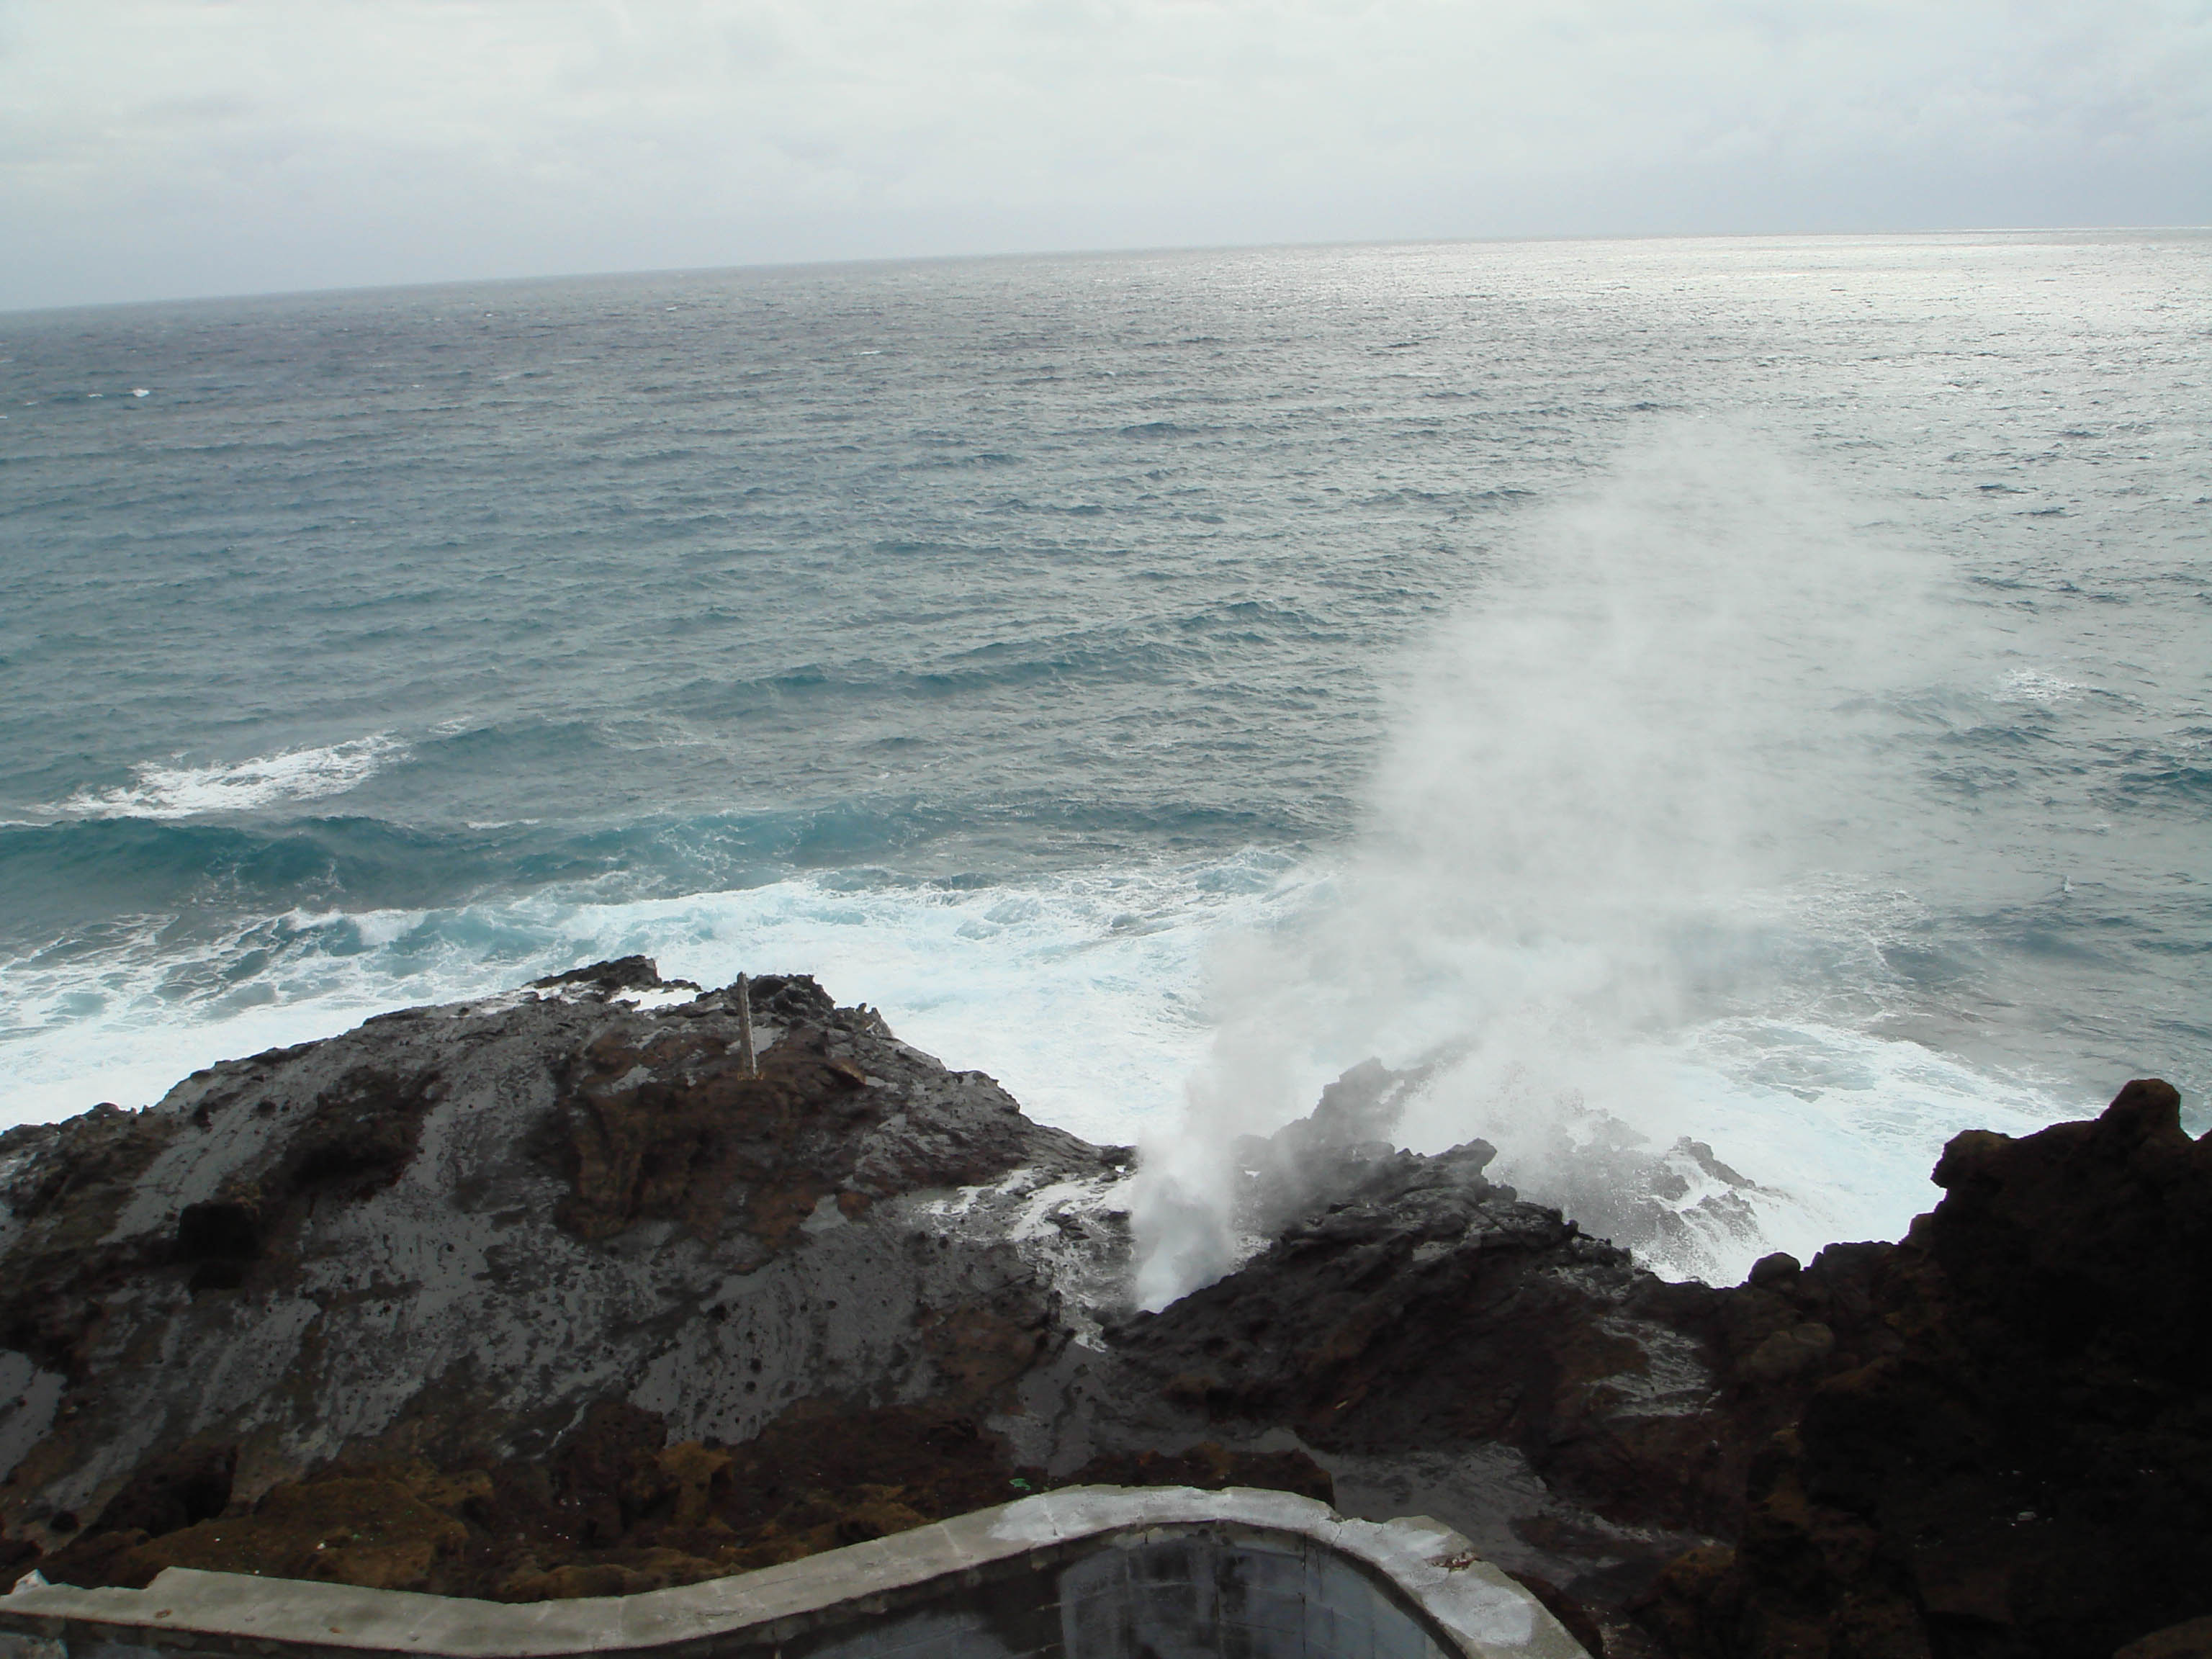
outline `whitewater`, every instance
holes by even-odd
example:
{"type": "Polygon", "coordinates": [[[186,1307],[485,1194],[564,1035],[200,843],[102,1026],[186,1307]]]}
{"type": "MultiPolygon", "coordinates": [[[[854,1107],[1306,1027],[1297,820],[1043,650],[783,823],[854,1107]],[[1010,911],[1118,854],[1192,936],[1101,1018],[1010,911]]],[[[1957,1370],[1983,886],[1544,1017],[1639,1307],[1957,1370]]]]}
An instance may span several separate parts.
{"type": "Polygon", "coordinates": [[[1925,1176],[1948,1134],[2078,1115],[2136,1074],[2173,1080],[2197,1129],[2212,1076],[2212,235],[2122,232],[1297,249],[935,262],[480,285],[0,315],[0,1121],[148,1103],[192,1067],[632,951],[694,980],[806,970],[949,1063],[997,1075],[1037,1117],[1146,1152],[1147,1297],[1168,1297],[1233,1259],[1236,1141],[1305,1110],[1326,1081],[1370,1054],[1426,1076],[1396,1133],[1421,1151],[1482,1135],[1507,1178],[1680,1274],[1730,1278],[1765,1249],[1895,1233],[1935,1196],[1925,1176]]]}

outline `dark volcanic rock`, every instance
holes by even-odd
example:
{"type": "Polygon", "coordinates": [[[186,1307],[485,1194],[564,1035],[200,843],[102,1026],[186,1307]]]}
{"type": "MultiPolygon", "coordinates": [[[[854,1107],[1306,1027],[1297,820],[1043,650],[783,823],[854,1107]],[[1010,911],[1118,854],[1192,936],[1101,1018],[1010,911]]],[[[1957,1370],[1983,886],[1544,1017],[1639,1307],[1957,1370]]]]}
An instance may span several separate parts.
{"type": "Polygon", "coordinates": [[[0,1135],[0,1191],[8,1208],[0,1225],[6,1275],[0,1279],[0,1346],[21,1357],[0,1381],[0,1398],[9,1388],[22,1393],[26,1402],[0,1421],[0,1460],[11,1463],[29,1443],[15,1419],[23,1413],[52,1413],[64,1378],[82,1374],[88,1345],[98,1337],[103,1292],[167,1252],[165,1239],[113,1237],[117,1217],[131,1198],[137,1183],[179,1132],[176,1121],[102,1105],[64,1124],[21,1126],[0,1135]]]}
{"type": "MultiPolygon", "coordinates": [[[[502,1525],[538,1540],[544,1571],[581,1552],[635,1547],[654,1499],[611,1533],[605,1509],[571,1526],[577,1445],[593,1443],[613,1411],[652,1422],[653,1452],[755,1441],[811,1401],[855,1413],[928,1408],[930,1432],[886,1429],[877,1449],[973,1440],[1000,1483],[960,1486],[960,1502],[997,1497],[1014,1465],[976,1426],[1012,1378],[1067,1340],[1051,1276],[1009,1233],[1007,1213],[1051,1182],[1079,1194],[1124,1176],[1085,1143],[1030,1122],[988,1077],[953,1073],[899,1042],[866,1010],[837,1010],[809,979],[763,978],[751,986],[759,1075],[738,1073],[736,1014],[725,992],[691,996],[627,960],[507,997],[380,1018],[343,1036],[210,1068],[140,1114],[110,1109],[0,1136],[1,1513],[11,1540],[46,1548],[54,1577],[138,1580],[173,1561],[494,1591],[523,1568],[487,1544],[502,1525]]],[[[655,1571],[730,1571],[714,1552],[655,1571]]],[[[722,1545],[750,1536],[725,1515],[722,1545]]]]}
{"type": "MultiPolygon", "coordinates": [[[[730,1035],[696,1023],[645,1036],[611,1030],[585,1046],[562,1097],[561,1156],[573,1188],[556,1212],[562,1224],[587,1242],[612,1238],[647,1218],[680,1222],[695,1235],[711,1237],[726,1223],[748,1230],[772,1249],[782,1246],[826,1194],[841,1197],[848,1213],[883,1193],[855,1180],[866,1139],[852,1131],[881,1110],[860,1066],[830,1053],[822,1028],[803,1026],[774,1047],[757,1070],[745,1069],[730,1035]]],[[[957,1172],[981,1178],[1004,1172],[1021,1158],[986,1134],[955,1170],[924,1170],[916,1184],[949,1184],[957,1172]]]]}
{"type": "Polygon", "coordinates": [[[1700,1659],[1812,1656],[2094,1656],[2212,1608],[2212,1139],[2191,1141],[2166,1085],[2136,1083],[2095,1122],[2062,1125],[2021,1140],[1977,1133],[1954,1140],[1936,1175],[1948,1195],[1903,1244],[1832,1245],[1808,1265],[1771,1255],[1736,1289],[1659,1282],[1617,1249],[1483,1182],[1480,1145],[1436,1158],[1362,1157],[1339,1145],[1322,1206],[1235,1273],[1164,1310],[1114,1328],[1126,1399],[1147,1392],[1214,1434],[1296,1433],[1332,1471],[1349,1502],[1417,1504],[1462,1529],[1509,1570],[1559,1583],[1626,1647],[1639,1639],[1621,1614],[1640,1603],[1646,1635],[1700,1659]]]}
{"type": "Polygon", "coordinates": [[[2119,1650],[2114,1659],[2212,1659],[2212,1615],[2190,1620],[2145,1636],[2119,1650]]]}
{"type": "Polygon", "coordinates": [[[1617,1608],[1686,1546],[1731,1525],[1747,1458],[1725,1385],[1725,1364],[1703,1329],[1723,1292],[1662,1284],[1617,1249],[1483,1179],[1491,1149],[1477,1143],[1430,1158],[1402,1153],[1342,1164],[1334,1197],[1236,1273],[1154,1315],[1139,1316],[1109,1332],[1130,1396],[1148,1391],[1220,1434],[1292,1431],[1335,1474],[1339,1492],[1375,1507],[1419,1508],[1467,1532],[1489,1556],[1563,1601],[1617,1608]]]}
{"type": "Polygon", "coordinates": [[[2162,1082],[2136,1081],[2095,1121],[2062,1124],[2021,1139],[1972,1132],[1953,1140],[1935,1174],[1948,1195],[1901,1244],[1825,1252],[1803,1277],[1822,1282],[1835,1340],[1863,1356],[1813,1389],[1796,1423],[1769,1441],[1752,1469],[1739,1548],[1701,1552],[1671,1568],[1649,1613],[1678,1651],[1744,1659],[1755,1656],[2107,1656],[2126,1643],[2212,1612],[2212,1137],[2193,1141],[2179,1127],[2178,1095],[2162,1082]]]}
{"type": "Polygon", "coordinates": [[[65,1582],[142,1583],[170,1564],[508,1598],[623,1593],[783,1560],[1068,1481],[1279,1486],[1372,1517],[1426,1511],[1458,1528],[1615,1659],[2182,1659],[2212,1609],[2212,1141],[2191,1141],[2164,1084],[2131,1084],[2101,1119],[2025,1137],[1960,1136],[1936,1171],[1948,1194],[1902,1243],[1833,1245],[1808,1263],[1770,1255],[1736,1288],[1661,1282],[1621,1250],[1486,1179],[1486,1145],[1416,1158],[1386,1139],[1419,1075],[1355,1067],[1297,1125],[1241,1146],[1247,1223],[1272,1240],[1237,1271],[1156,1316],[1127,1316],[1128,1157],[1031,1123],[988,1077],[948,1070],[797,975],[750,981],[758,1067],[743,1065],[732,993],[662,982],[647,959],[625,957],[485,1001],[383,1016],[343,1036],[210,1068],[138,1114],[108,1108],[0,1137],[0,1560],[65,1582]]]}
{"type": "MultiPolygon", "coordinates": [[[[663,986],[655,961],[641,954],[592,963],[532,981],[531,989],[545,989],[571,987],[611,994],[628,989],[653,989],[663,986]]],[[[701,988],[684,981],[686,988],[701,988]]]]}

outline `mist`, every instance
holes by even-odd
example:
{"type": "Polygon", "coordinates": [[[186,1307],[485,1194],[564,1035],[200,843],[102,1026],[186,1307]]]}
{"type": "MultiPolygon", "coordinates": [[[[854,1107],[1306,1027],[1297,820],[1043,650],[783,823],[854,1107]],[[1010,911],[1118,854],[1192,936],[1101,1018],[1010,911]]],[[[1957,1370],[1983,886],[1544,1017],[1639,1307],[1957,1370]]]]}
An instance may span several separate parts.
{"type": "Polygon", "coordinates": [[[1970,654],[1936,564],[1766,438],[1698,423],[1621,457],[1584,499],[1524,526],[1467,605],[1418,648],[1393,689],[1397,712],[1356,842],[1312,870],[1279,925],[1221,940],[1210,969],[1218,1030],[1178,1128],[1146,1146],[1138,1212],[1140,1303],[1155,1308],[1225,1272],[1255,1241],[1238,1237],[1238,1141],[1307,1112],[1326,1080],[1364,1057],[1427,1071],[1396,1125],[1402,1144],[1431,1152],[1479,1136],[1499,1149],[1492,1174],[1677,1276],[1734,1279],[1763,1252],[1899,1227],[1922,1204],[1929,1149],[1954,1127],[2007,1118],[2004,1091],[1930,1048],[1879,1034],[1887,994],[1879,945],[1884,914],[1917,902],[1903,889],[1912,750],[1893,740],[1915,696],[1955,676],[1970,654]]]}

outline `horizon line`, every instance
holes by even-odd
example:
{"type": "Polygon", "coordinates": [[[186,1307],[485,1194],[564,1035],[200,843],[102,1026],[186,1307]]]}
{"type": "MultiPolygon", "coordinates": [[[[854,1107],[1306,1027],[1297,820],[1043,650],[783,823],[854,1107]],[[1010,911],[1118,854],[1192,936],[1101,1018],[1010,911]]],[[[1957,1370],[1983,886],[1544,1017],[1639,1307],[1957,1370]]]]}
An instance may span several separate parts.
{"type": "Polygon", "coordinates": [[[2212,224],[1973,226],[1808,231],[1662,231],[1507,235],[1334,239],[1050,248],[743,261],[719,264],[621,267],[497,276],[437,277],[396,282],[181,294],[129,300],[88,301],[0,307],[0,319],[64,312],[349,295],[429,289],[502,286],[633,277],[716,276],[729,273],[824,270],[865,267],[1060,258],[1141,258],[1170,255],[1309,250],[1702,240],[1812,240],[1974,235],[2004,236],[2212,233],[2212,224]]]}

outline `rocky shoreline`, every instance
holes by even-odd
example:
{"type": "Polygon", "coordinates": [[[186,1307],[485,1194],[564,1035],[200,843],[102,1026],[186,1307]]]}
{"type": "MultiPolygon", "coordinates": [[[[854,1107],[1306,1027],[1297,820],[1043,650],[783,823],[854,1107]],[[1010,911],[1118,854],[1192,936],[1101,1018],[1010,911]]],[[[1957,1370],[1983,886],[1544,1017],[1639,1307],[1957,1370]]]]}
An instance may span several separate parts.
{"type": "Polygon", "coordinates": [[[1808,1264],[1770,1256],[1738,1287],[1670,1283],[1486,1177],[1486,1146],[1416,1158],[1376,1133],[1394,1078],[1359,1067],[1300,1123],[1245,1148],[1248,1210],[1269,1245],[1227,1277],[1152,1316],[1127,1311],[1129,1156],[1031,1122],[988,1077],[948,1070],[801,976],[702,991],[629,957],[488,1000],[386,1015],[343,1036],[198,1073],[143,1113],[107,1109],[0,1135],[0,1559],[58,1583],[141,1584],[172,1564],[514,1600],[622,1593],[740,1571],[1075,1481],[1282,1487],[1367,1516],[1431,1513],[1544,1596],[1594,1651],[1700,1659],[2108,1654],[2148,1638],[2166,1656],[2205,1650],[2212,1613],[2212,1139],[2191,1141],[2164,1083],[2131,1082],[2100,1118],[2024,1137],[1959,1136],[1936,1173],[1947,1197],[1899,1243],[1837,1244],[1808,1264]]]}

